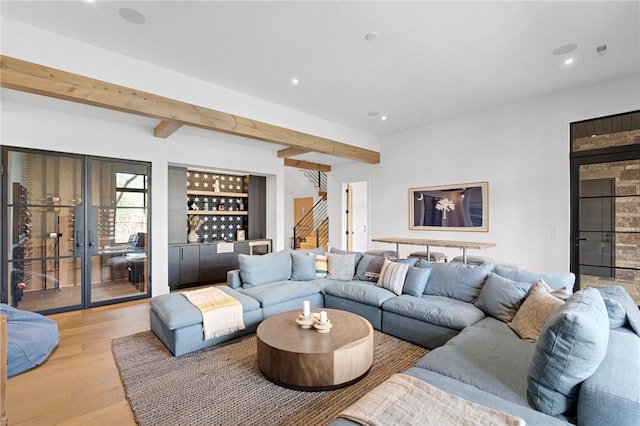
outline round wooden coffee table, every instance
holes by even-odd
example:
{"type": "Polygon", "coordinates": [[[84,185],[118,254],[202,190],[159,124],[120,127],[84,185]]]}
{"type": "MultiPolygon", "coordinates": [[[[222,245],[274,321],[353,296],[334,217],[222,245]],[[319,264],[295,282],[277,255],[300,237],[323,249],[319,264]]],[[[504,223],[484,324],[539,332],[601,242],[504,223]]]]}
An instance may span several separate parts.
{"type": "Polygon", "coordinates": [[[331,309],[324,309],[333,325],[330,332],[322,334],[313,329],[302,329],[294,322],[300,311],[290,311],[267,318],[257,327],[257,355],[259,368],[268,379],[279,385],[295,389],[312,391],[329,390],[347,386],[356,382],[366,375],[370,368],[373,360],[373,328],[367,320],[355,314],[344,311],[331,309]]]}

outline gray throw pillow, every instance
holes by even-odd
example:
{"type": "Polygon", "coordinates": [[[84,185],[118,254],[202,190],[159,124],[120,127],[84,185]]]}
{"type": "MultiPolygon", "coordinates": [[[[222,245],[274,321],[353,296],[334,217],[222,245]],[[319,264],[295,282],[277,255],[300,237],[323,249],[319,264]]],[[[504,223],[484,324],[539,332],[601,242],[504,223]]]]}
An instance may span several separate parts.
{"type": "Polygon", "coordinates": [[[479,308],[489,315],[504,322],[511,322],[526,296],[532,284],[516,282],[492,273],[487,279],[475,304],[479,308]]]}
{"type": "Polygon", "coordinates": [[[606,355],[609,337],[609,326],[606,308],[602,296],[595,288],[587,288],[576,293],[550,317],[540,333],[528,375],[527,400],[534,409],[553,416],[560,415],[574,408],[580,384],[594,373],[606,355]]]}
{"type": "Polygon", "coordinates": [[[640,310],[637,304],[622,286],[618,285],[612,285],[604,287],[597,287],[597,289],[602,294],[603,298],[613,299],[619,303],[624,309],[626,313],[627,319],[631,327],[635,332],[636,334],[640,336],[640,310]]]}
{"type": "Polygon", "coordinates": [[[407,294],[412,296],[421,297],[423,293],[430,275],[431,269],[420,268],[409,266],[402,291],[403,294],[407,294]]]}
{"type": "Polygon", "coordinates": [[[347,251],[331,247],[330,246],[329,251],[330,253],[339,254],[355,254],[355,260],[354,267],[359,263],[362,258],[364,254],[363,252],[347,251]]]}
{"type": "Polygon", "coordinates": [[[380,271],[384,262],[385,258],[381,256],[372,255],[364,254],[361,260],[357,263],[356,274],[358,280],[365,281],[377,282],[380,274],[380,271]]]}
{"type": "Polygon", "coordinates": [[[432,264],[432,270],[424,294],[447,297],[471,303],[477,298],[484,283],[487,278],[493,270],[493,264],[487,262],[479,266],[476,266],[454,262],[440,262],[432,264]]]}
{"type": "Polygon", "coordinates": [[[608,298],[604,298],[604,300],[608,315],[609,319],[609,325],[610,329],[613,329],[625,326],[627,323],[627,315],[625,310],[619,302],[613,299],[608,298]]]}
{"type": "Polygon", "coordinates": [[[291,279],[299,281],[308,281],[316,279],[316,255],[305,251],[295,251],[291,252],[292,264],[292,268],[291,279]]]}
{"type": "Polygon", "coordinates": [[[328,271],[327,278],[340,281],[349,281],[353,280],[355,273],[355,254],[337,254],[330,252],[327,254],[328,258],[328,271]]]}

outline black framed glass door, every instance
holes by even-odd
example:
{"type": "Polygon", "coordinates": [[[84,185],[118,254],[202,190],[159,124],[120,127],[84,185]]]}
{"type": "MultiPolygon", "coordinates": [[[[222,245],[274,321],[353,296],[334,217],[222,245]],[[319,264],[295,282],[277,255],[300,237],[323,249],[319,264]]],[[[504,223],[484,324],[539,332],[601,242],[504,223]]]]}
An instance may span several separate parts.
{"type": "Polygon", "coordinates": [[[150,165],[146,163],[90,157],[71,154],[3,147],[3,204],[2,227],[3,231],[2,264],[2,301],[24,310],[45,313],[60,312],[148,296],[149,186],[150,165]]]}

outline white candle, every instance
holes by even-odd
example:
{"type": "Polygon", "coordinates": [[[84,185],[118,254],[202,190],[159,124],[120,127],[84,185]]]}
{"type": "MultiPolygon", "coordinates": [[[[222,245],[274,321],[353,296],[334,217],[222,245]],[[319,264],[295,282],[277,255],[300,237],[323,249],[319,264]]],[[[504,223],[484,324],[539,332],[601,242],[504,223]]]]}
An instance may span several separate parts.
{"type": "Polygon", "coordinates": [[[303,302],[303,316],[307,317],[310,316],[310,302],[306,300],[304,301],[303,302]]]}
{"type": "Polygon", "coordinates": [[[326,311],[321,311],[320,314],[320,323],[326,323],[327,321],[327,315],[326,311]]]}

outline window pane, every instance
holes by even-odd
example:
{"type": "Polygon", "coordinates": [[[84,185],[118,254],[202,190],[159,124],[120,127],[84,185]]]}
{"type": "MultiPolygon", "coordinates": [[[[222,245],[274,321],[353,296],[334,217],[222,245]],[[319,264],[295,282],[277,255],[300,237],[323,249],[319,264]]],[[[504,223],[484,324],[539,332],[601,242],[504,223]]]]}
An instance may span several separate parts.
{"type": "Polygon", "coordinates": [[[118,188],[145,189],[145,177],[144,175],[125,173],[116,173],[116,187],[118,188]]]}
{"type": "Polygon", "coordinates": [[[126,192],[116,191],[116,207],[144,207],[146,194],[137,192],[126,192]]]}

